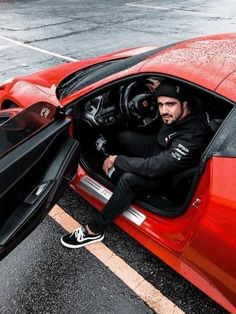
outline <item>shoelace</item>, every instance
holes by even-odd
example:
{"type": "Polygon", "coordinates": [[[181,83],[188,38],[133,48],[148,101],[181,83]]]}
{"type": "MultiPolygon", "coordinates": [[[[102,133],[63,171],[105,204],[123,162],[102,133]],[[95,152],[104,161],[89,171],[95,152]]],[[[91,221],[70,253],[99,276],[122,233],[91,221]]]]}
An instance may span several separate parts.
{"type": "Polygon", "coordinates": [[[85,234],[84,233],[83,227],[81,227],[77,229],[71,234],[74,235],[76,239],[78,242],[82,242],[84,238],[85,234]]]}

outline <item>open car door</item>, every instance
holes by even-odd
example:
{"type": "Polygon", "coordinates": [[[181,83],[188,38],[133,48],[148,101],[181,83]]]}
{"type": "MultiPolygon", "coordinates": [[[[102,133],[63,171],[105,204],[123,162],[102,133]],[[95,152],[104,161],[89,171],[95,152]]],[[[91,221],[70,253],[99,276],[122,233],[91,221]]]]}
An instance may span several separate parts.
{"type": "Polygon", "coordinates": [[[0,260],[5,256],[18,244],[39,224],[59,198],[62,193],[69,184],[76,170],[79,156],[78,151],[79,143],[69,135],[69,129],[71,124],[71,120],[67,118],[63,114],[59,114],[57,108],[51,104],[42,102],[32,105],[4,123],[0,127],[0,260]]]}

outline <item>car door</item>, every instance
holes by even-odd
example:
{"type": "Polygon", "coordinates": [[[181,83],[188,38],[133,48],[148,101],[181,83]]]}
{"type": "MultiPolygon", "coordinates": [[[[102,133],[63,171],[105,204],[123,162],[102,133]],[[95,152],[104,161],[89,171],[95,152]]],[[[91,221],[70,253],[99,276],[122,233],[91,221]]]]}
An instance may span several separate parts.
{"type": "Polygon", "coordinates": [[[56,202],[64,190],[69,184],[76,170],[79,156],[78,151],[79,143],[69,135],[71,121],[54,106],[48,103],[38,103],[29,107],[4,123],[0,127],[0,260],[4,257],[28,235],[42,220],[56,202]]]}

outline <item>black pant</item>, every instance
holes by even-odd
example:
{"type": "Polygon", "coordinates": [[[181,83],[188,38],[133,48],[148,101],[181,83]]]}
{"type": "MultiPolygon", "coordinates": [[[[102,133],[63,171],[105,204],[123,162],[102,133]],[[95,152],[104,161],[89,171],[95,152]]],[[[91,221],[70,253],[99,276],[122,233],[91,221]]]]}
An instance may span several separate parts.
{"type": "MultiPolygon", "coordinates": [[[[98,213],[96,218],[88,224],[89,227],[93,232],[98,233],[103,232],[105,228],[108,224],[112,223],[115,218],[122,213],[129,207],[136,195],[144,191],[158,191],[161,187],[160,179],[143,177],[133,173],[125,172],[120,175],[118,182],[111,197],[105,206],[102,212],[98,213]]],[[[145,135],[128,131],[124,131],[117,136],[117,140],[123,149],[123,150],[127,156],[146,157],[153,156],[161,152],[161,148],[156,139],[156,136],[145,135]]]]}

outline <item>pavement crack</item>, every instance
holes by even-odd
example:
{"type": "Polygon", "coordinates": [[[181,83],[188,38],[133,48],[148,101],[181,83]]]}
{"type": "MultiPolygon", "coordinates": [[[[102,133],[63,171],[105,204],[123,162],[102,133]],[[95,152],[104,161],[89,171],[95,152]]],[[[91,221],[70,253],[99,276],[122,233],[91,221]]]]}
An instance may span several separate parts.
{"type": "Polygon", "coordinates": [[[89,29],[85,30],[71,32],[67,35],[64,34],[50,37],[46,37],[45,39],[45,37],[41,39],[31,40],[33,41],[27,41],[27,40],[23,42],[30,44],[29,43],[43,42],[44,41],[56,39],[69,37],[69,36],[78,34],[89,31],[92,31],[98,28],[102,28],[100,26],[98,27],[93,27],[89,29]]]}

